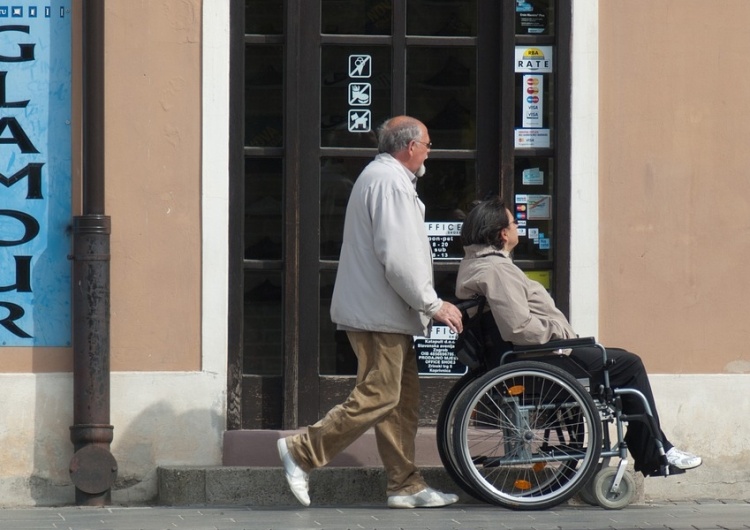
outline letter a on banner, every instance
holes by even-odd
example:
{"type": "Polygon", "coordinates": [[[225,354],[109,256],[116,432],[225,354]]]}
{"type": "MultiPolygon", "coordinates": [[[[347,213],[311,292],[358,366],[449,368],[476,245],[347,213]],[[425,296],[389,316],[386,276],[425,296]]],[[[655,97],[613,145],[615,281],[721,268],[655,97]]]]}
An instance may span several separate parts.
{"type": "Polygon", "coordinates": [[[20,346],[66,347],[71,345],[71,268],[67,258],[71,251],[70,225],[71,221],[71,0],[50,0],[43,2],[16,2],[0,8],[0,359],[3,347],[20,346]]]}

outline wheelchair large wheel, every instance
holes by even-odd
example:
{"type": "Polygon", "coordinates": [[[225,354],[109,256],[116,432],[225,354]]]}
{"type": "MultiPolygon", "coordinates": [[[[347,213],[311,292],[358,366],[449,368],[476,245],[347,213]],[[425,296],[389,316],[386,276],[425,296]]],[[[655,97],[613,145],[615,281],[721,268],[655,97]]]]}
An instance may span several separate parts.
{"type": "Polygon", "coordinates": [[[460,399],[462,393],[482,374],[478,372],[469,372],[458,380],[450,390],[443,401],[437,420],[436,431],[436,440],[440,458],[448,474],[460,488],[478,500],[487,502],[481,491],[477,491],[465,478],[458,467],[453,442],[453,427],[457,410],[456,406],[460,399]]]}
{"type": "Polygon", "coordinates": [[[565,371],[540,362],[520,361],[494,369],[471,383],[460,395],[452,433],[456,463],[462,476],[486,500],[510,509],[545,509],[570,499],[596,470],[602,448],[602,423],[594,401],[581,384],[565,371]]]}

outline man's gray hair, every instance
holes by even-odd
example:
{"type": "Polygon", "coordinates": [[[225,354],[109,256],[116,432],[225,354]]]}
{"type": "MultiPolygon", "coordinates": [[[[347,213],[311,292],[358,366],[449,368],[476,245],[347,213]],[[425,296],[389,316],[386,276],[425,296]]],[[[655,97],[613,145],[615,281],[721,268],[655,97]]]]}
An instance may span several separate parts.
{"type": "Polygon", "coordinates": [[[420,128],[419,121],[413,118],[407,118],[401,117],[396,119],[392,118],[384,122],[378,129],[378,149],[380,153],[394,154],[406,148],[412,140],[418,140],[421,136],[422,132],[420,128]]]}

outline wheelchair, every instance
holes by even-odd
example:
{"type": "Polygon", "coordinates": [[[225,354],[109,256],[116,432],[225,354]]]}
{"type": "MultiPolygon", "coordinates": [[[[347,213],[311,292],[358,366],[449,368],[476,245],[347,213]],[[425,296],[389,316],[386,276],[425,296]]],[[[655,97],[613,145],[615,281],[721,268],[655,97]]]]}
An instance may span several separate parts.
{"type": "MultiPolygon", "coordinates": [[[[453,480],[465,491],[478,500],[516,510],[538,510],[550,508],[568,500],[576,494],[586,503],[609,509],[622,509],[631,502],[636,492],[634,478],[627,470],[628,460],[624,423],[630,421],[644,421],[654,434],[661,474],[667,477],[669,469],[660,434],[645,396],[636,389],[610,387],[608,370],[611,365],[605,348],[590,337],[566,340],[556,340],[540,346],[521,347],[502,341],[490,312],[486,310],[483,325],[489,342],[482,358],[459,359],[470,369],[450,390],[443,403],[437,421],[437,444],[442,463],[453,480]],[[560,351],[584,347],[597,347],[602,353],[605,367],[599,374],[586,373],[560,351]],[[622,412],[621,395],[634,394],[643,402],[645,413],[627,415],[622,412]],[[609,433],[612,424],[616,432],[616,438],[609,433]],[[611,459],[619,459],[615,466],[610,467],[611,459]]],[[[481,298],[456,302],[466,322],[470,311],[480,305],[481,298]]]]}

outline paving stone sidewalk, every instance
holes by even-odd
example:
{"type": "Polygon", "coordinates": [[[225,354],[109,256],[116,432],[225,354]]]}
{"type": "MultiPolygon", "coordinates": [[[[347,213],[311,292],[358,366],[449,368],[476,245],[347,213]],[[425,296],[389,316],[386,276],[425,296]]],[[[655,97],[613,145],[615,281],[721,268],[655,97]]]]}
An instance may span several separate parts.
{"type": "Polygon", "coordinates": [[[707,501],[632,505],[620,511],[608,511],[597,507],[568,505],[545,511],[519,512],[486,505],[459,505],[438,509],[392,510],[380,505],[336,507],[332,506],[303,508],[298,506],[282,507],[215,506],[167,507],[121,507],[87,508],[77,507],[0,509],[0,530],[58,529],[71,530],[227,530],[273,529],[286,530],[306,529],[441,530],[455,529],[552,530],[614,529],[618,530],[641,529],[701,530],[706,529],[750,529],[750,501],[707,501]]]}

